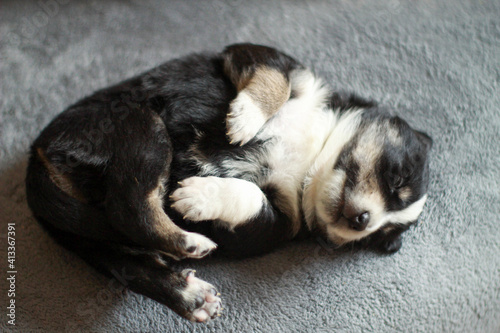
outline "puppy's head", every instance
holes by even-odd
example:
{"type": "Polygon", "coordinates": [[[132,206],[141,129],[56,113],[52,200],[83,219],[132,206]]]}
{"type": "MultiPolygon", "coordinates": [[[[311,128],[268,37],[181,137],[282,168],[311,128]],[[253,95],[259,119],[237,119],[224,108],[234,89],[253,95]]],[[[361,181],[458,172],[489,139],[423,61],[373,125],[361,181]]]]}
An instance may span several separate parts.
{"type": "Polygon", "coordinates": [[[422,210],[427,197],[426,193],[429,179],[428,154],[432,144],[431,138],[425,134],[414,130],[402,119],[381,114],[373,110],[363,112],[359,117],[358,124],[350,140],[343,145],[338,155],[333,157],[333,168],[331,163],[319,173],[314,181],[315,200],[314,211],[316,226],[326,234],[335,243],[341,245],[349,242],[362,240],[386,252],[396,252],[401,246],[401,233],[417,220],[422,210]]]}

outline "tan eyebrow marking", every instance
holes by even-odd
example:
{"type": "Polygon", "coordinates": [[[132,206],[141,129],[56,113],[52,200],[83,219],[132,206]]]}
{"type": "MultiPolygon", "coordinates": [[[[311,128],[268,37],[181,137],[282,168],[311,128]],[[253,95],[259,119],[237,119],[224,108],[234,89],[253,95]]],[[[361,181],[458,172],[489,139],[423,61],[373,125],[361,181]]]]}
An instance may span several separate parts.
{"type": "Polygon", "coordinates": [[[400,189],[398,194],[400,199],[404,201],[406,201],[412,194],[411,189],[409,187],[405,187],[401,189],[400,189]]]}

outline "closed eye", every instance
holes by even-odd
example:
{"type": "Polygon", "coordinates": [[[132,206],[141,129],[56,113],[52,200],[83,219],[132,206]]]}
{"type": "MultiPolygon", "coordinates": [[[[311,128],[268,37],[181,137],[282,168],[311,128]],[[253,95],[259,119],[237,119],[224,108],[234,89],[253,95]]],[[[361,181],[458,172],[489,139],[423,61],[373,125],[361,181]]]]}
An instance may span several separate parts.
{"type": "Polygon", "coordinates": [[[397,190],[403,187],[405,183],[405,179],[404,178],[400,176],[396,176],[396,177],[393,182],[393,186],[392,187],[397,190]]]}
{"type": "Polygon", "coordinates": [[[408,179],[404,177],[397,175],[393,177],[393,178],[390,185],[391,193],[397,192],[398,191],[407,186],[408,182],[408,179]]]}

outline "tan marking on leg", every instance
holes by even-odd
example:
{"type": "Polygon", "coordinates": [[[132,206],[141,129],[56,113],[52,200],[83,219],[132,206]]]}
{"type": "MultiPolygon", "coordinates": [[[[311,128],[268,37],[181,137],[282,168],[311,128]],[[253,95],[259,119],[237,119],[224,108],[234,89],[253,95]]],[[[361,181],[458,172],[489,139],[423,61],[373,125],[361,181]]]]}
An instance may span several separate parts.
{"type": "Polygon", "coordinates": [[[198,234],[185,231],[176,225],[165,212],[163,208],[164,185],[163,179],[160,178],[159,184],[148,196],[147,200],[152,213],[152,225],[157,235],[164,240],[161,250],[166,254],[177,260],[187,257],[194,258],[201,258],[216,248],[216,244],[204,236],[198,234]],[[197,248],[192,252],[187,252],[190,247],[197,248]]]}
{"type": "Polygon", "coordinates": [[[291,89],[290,83],[282,73],[277,70],[263,66],[256,69],[256,71],[248,82],[244,89],[252,99],[256,102],[268,119],[273,116],[290,97],[291,89]]]}
{"type": "MultiPolygon", "coordinates": [[[[264,125],[283,105],[289,99],[291,88],[290,83],[282,73],[274,69],[262,66],[254,70],[247,81],[248,74],[245,73],[232,78],[232,80],[237,80],[236,85],[239,91],[235,99],[231,102],[228,115],[226,119],[227,133],[231,144],[239,143],[241,146],[253,139],[264,125]]],[[[237,74],[232,73],[233,76],[237,74]]]]}
{"type": "Polygon", "coordinates": [[[236,87],[238,93],[244,90],[248,93],[263,112],[268,120],[290,97],[291,91],[291,85],[283,73],[275,69],[263,65],[256,68],[250,68],[240,72],[232,65],[232,55],[227,55],[224,60],[224,69],[225,73],[236,87]]]}
{"type": "Polygon", "coordinates": [[[152,222],[155,229],[159,235],[164,236],[165,239],[169,239],[173,237],[177,234],[181,235],[184,231],[173,222],[168,216],[165,212],[163,208],[163,199],[164,189],[163,182],[164,181],[160,180],[158,186],[152,191],[150,193],[147,199],[150,208],[152,212],[152,216],[153,220],[152,222]]]}
{"type": "Polygon", "coordinates": [[[86,202],[86,199],[79,189],[75,187],[72,181],[68,176],[64,174],[59,170],[52,164],[50,162],[46,156],[42,148],[38,147],[36,150],[37,154],[45,168],[47,169],[50,178],[53,183],[61,190],[68,195],[82,202],[86,202]]]}

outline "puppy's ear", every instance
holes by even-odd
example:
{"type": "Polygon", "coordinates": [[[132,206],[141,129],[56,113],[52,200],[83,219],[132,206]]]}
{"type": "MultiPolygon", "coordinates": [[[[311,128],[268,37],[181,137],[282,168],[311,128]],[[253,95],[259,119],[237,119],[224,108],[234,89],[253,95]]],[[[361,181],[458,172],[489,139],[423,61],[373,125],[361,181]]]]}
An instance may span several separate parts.
{"type": "Polygon", "coordinates": [[[414,132],[417,137],[421,143],[425,146],[427,151],[428,151],[432,148],[433,142],[432,138],[426,134],[426,133],[414,130],[414,132]]]}

